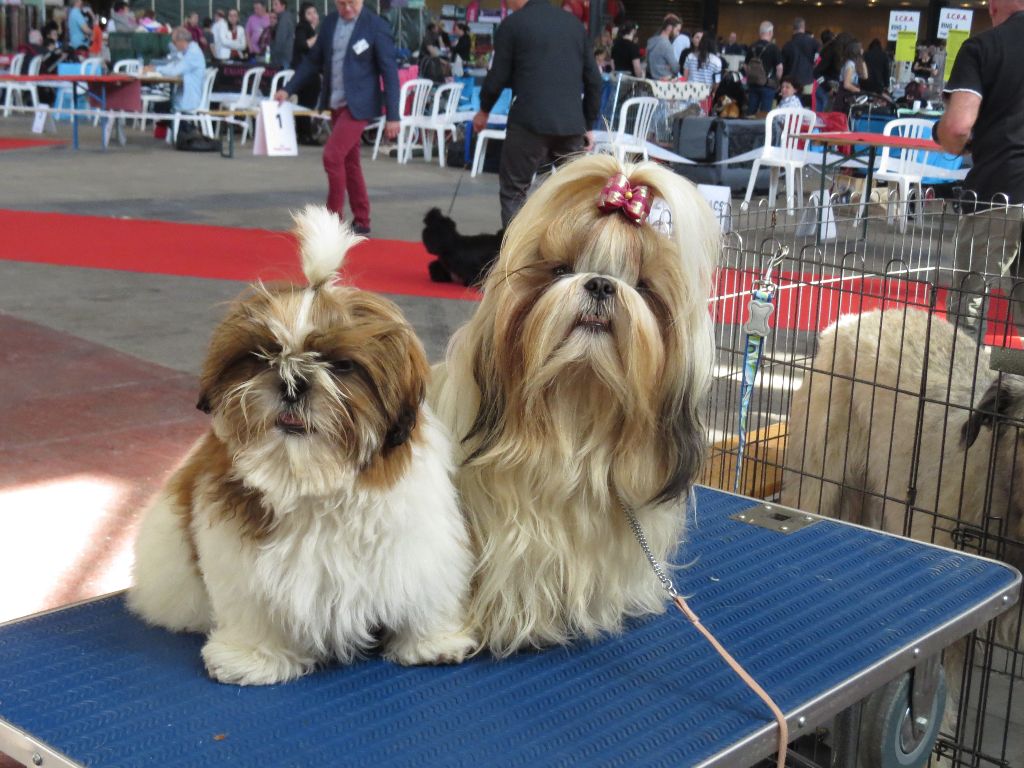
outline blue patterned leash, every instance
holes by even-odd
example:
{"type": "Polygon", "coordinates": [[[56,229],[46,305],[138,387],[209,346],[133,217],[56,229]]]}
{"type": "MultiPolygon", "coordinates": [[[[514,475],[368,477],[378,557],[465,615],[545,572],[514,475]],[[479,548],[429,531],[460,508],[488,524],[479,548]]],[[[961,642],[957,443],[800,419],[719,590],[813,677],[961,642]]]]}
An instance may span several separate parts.
{"type": "Polygon", "coordinates": [[[733,492],[740,493],[742,470],[747,431],[747,424],[751,397],[756,381],[762,357],[764,342],[770,334],[769,320],[775,309],[773,301],[777,286],[772,280],[772,273],[788,255],[789,249],[784,246],[769,261],[762,278],[754,284],[748,306],[748,320],[745,328],[746,336],[740,399],[738,430],[738,448],[733,492]]]}

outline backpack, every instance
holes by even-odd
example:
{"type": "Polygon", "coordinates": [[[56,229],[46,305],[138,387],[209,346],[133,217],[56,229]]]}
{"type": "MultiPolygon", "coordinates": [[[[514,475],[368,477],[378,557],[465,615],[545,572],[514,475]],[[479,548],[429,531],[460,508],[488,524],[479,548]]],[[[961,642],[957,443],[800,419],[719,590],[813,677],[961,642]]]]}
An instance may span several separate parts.
{"type": "Polygon", "coordinates": [[[761,57],[768,44],[764,44],[759,49],[755,49],[756,53],[752,50],[752,56],[750,60],[746,62],[746,70],[747,82],[749,86],[761,87],[766,86],[768,82],[768,78],[764,63],[761,57]]]}
{"type": "Polygon", "coordinates": [[[451,73],[450,63],[440,57],[429,56],[421,60],[419,64],[419,77],[430,80],[437,85],[444,84],[451,73]]]}

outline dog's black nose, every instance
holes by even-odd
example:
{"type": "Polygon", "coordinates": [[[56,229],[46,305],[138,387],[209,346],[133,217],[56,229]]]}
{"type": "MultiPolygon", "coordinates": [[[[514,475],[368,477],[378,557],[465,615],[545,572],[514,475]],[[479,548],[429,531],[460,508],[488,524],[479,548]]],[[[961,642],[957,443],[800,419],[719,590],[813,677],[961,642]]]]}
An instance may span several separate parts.
{"type": "Polygon", "coordinates": [[[280,384],[280,391],[282,400],[289,404],[295,404],[309,390],[310,386],[309,382],[303,378],[295,377],[290,388],[287,381],[282,380],[280,384]]]}
{"type": "Polygon", "coordinates": [[[587,281],[584,285],[585,290],[589,292],[595,299],[599,300],[608,299],[616,293],[616,289],[614,283],[609,279],[602,277],[593,277],[587,281]]]}

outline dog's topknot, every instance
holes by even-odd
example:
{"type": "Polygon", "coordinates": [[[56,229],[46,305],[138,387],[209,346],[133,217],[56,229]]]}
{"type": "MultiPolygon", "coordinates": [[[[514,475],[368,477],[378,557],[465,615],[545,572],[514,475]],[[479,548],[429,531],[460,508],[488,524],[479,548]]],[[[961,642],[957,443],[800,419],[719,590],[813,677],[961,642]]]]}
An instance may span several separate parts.
{"type": "Polygon", "coordinates": [[[319,287],[333,280],[340,269],[348,250],[366,239],[354,234],[348,224],[340,220],[337,215],[323,206],[309,205],[300,211],[292,214],[295,225],[294,233],[299,241],[303,271],[310,286],[319,287]]]}

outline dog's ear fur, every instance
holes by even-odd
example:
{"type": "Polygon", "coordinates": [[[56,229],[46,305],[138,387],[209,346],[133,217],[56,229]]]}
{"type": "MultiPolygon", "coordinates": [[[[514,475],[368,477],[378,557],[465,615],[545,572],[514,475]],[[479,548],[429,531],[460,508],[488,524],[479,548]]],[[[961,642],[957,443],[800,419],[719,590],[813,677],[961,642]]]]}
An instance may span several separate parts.
{"type": "Polygon", "coordinates": [[[1002,374],[990,386],[971,413],[962,430],[962,439],[966,448],[970,448],[977,439],[983,427],[995,428],[1001,420],[1021,414],[1024,407],[1024,384],[1013,377],[1002,374]]]}
{"type": "Polygon", "coordinates": [[[688,399],[673,406],[666,405],[661,414],[661,425],[659,439],[666,446],[672,446],[669,455],[669,473],[665,483],[653,501],[657,503],[664,503],[673,501],[689,490],[698,477],[706,455],[705,431],[698,411],[688,399]]]}
{"type": "Polygon", "coordinates": [[[418,406],[416,407],[407,407],[400,413],[391,426],[385,437],[384,446],[386,450],[390,450],[402,445],[408,441],[417,423],[417,418],[418,406]]]}
{"type": "Polygon", "coordinates": [[[432,208],[426,214],[424,220],[425,227],[422,232],[421,239],[428,253],[443,258],[447,257],[449,252],[454,246],[457,231],[454,221],[443,215],[439,208],[432,208]]]}

